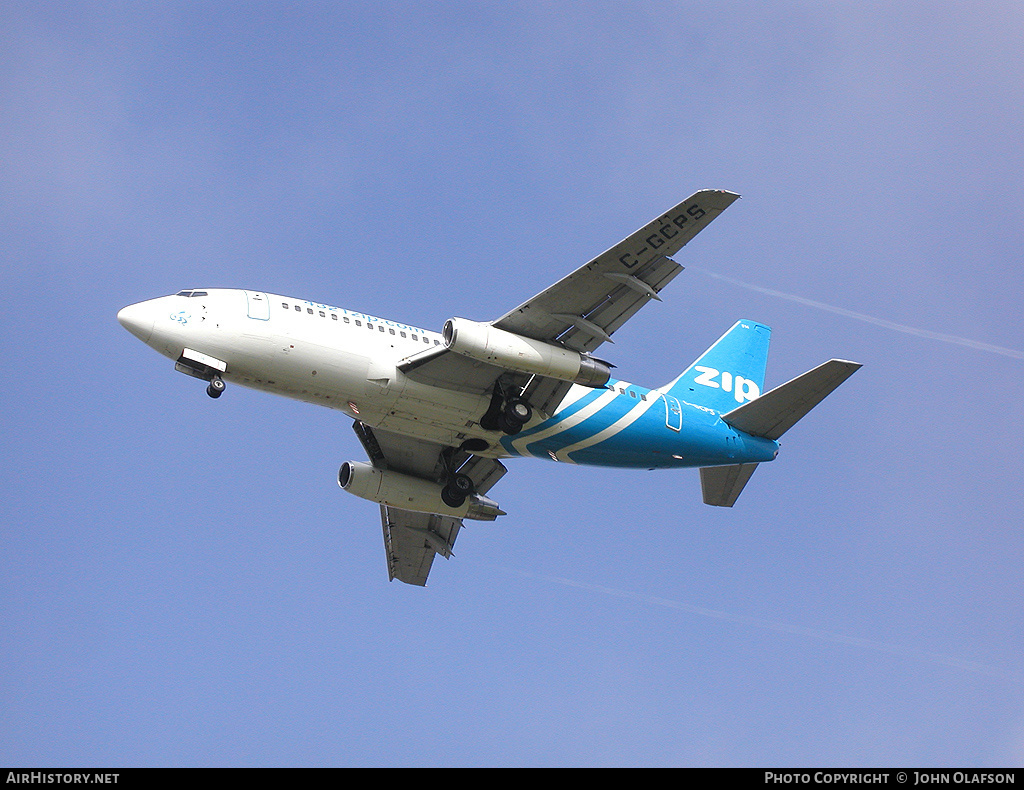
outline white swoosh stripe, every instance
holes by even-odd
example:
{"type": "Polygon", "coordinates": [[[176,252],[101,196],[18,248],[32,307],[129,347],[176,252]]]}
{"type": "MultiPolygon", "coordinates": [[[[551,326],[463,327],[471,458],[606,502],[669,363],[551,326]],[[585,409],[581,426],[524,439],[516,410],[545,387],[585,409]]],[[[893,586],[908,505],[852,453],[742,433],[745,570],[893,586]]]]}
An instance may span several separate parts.
{"type": "MultiPolygon", "coordinates": [[[[577,425],[599,411],[611,402],[617,395],[616,390],[609,390],[575,413],[536,433],[512,441],[513,446],[521,455],[537,457],[528,452],[527,445],[556,435],[577,425]]],[[[620,383],[624,386],[630,386],[625,382],[620,383]]],[[[553,419],[557,419],[557,415],[553,419]]]]}
{"type": "Polygon", "coordinates": [[[555,417],[559,412],[564,410],[588,394],[594,391],[593,388],[581,386],[582,385],[573,384],[555,409],[555,417]]]}
{"type": "Polygon", "coordinates": [[[645,402],[641,401],[622,417],[613,424],[589,437],[569,446],[563,448],[555,454],[560,461],[576,462],[569,457],[570,453],[589,447],[616,435],[640,418],[656,401],[652,399],[645,402]]]}

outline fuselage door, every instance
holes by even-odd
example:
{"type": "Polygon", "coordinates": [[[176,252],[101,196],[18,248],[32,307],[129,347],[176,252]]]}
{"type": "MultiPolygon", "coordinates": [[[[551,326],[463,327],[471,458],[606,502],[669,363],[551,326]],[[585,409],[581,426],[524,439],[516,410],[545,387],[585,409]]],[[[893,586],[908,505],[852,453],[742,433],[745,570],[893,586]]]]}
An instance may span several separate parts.
{"type": "Polygon", "coordinates": [[[682,425],[682,411],[680,403],[676,397],[669,395],[661,395],[665,401],[666,415],[666,426],[670,429],[676,431],[681,431],[682,425]]]}
{"type": "Polygon", "coordinates": [[[267,321],[270,317],[269,301],[265,293],[259,292],[245,291],[248,309],[248,317],[255,320],[267,321]]]}

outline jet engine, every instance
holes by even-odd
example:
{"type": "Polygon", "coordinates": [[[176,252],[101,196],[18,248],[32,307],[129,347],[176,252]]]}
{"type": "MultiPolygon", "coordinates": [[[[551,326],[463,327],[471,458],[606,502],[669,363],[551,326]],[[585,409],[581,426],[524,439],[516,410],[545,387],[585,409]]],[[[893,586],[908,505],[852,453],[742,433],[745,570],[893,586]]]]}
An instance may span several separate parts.
{"type": "Polygon", "coordinates": [[[468,494],[459,507],[448,506],[442,499],[443,486],[433,481],[375,467],[367,463],[349,461],[342,464],[338,478],[339,485],[348,492],[365,499],[404,510],[477,520],[495,520],[497,516],[505,514],[494,501],[475,493],[468,494]]]}
{"type": "Polygon", "coordinates": [[[610,378],[611,370],[607,364],[583,354],[548,343],[501,330],[489,324],[480,323],[461,318],[452,318],[445,323],[443,330],[444,341],[448,349],[470,358],[520,372],[554,378],[596,388],[604,386],[610,378]]]}

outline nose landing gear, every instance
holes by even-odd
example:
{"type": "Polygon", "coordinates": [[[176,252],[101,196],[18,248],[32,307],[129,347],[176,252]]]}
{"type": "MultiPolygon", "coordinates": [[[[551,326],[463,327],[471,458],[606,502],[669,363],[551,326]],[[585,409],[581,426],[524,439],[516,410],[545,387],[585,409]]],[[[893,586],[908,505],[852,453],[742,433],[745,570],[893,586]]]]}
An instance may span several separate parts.
{"type": "Polygon", "coordinates": [[[226,386],[224,381],[218,376],[214,376],[210,381],[206,391],[209,397],[216,399],[222,395],[226,386]]]}
{"type": "Polygon", "coordinates": [[[191,349],[185,348],[175,363],[175,370],[184,374],[207,381],[208,385],[206,391],[209,397],[216,399],[222,395],[225,389],[225,383],[220,375],[227,369],[227,362],[212,357],[191,349]]]}

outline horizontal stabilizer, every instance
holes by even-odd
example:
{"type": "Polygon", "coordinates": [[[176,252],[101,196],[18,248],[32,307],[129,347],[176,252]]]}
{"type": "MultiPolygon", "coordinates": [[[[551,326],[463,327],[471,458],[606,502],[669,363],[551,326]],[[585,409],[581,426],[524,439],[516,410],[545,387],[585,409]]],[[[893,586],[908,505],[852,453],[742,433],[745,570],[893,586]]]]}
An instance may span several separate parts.
{"type": "Polygon", "coordinates": [[[703,500],[706,504],[723,507],[732,507],[758,465],[756,462],[736,465],[700,468],[700,472],[703,500]]]}
{"type": "Polygon", "coordinates": [[[859,363],[833,359],[723,415],[721,419],[734,427],[751,435],[777,440],[816,405],[861,367],[859,363]]]}

